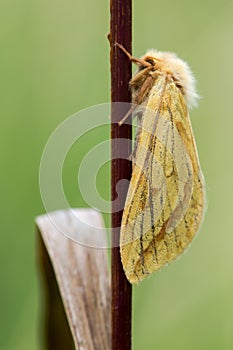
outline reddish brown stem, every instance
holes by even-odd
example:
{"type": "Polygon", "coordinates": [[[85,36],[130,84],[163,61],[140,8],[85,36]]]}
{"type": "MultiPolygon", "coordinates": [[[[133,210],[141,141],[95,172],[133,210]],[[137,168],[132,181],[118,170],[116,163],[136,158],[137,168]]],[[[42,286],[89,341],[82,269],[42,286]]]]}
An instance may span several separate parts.
{"type": "Polygon", "coordinates": [[[127,186],[120,186],[120,190],[116,194],[116,184],[122,179],[126,179],[130,180],[131,174],[131,164],[127,160],[131,153],[131,146],[132,130],[131,125],[127,124],[120,126],[117,124],[128,111],[119,104],[114,104],[114,102],[131,102],[131,96],[129,88],[129,81],[131,77],[131,63],[128,58],[114,43],[122,44],[131,53],[132,29],[132,0],[111,0],[111,29],[110,33],[111,53],[111,91],[112,109],[111,113],[112,163],[112,199],[115,203],[112,208],[112,285],[112,350],[131,350],[131,302],[132,294],[131,287],[124,274],[122,267],[119,250],[119,240],[122,212],[121,208],[123,207],[127,191],[127,186]],[[129,140],[127,147],[121,143],[122,138],[129,140]]]}

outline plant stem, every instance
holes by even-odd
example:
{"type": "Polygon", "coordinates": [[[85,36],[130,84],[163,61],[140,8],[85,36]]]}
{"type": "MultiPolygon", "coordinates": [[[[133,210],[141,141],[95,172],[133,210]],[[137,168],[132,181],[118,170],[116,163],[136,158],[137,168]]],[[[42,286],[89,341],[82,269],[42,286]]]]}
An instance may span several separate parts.
{"type": "Polygon", "coordinates": [[[131,350],[131,312],[132,289],[124,274],[121,262],[119,248],[119,240],[122,211],[124,204],[128,187],[126,183],[118,188],[118,194],[116,191],[116,185],[120,180],[125,179],[130,180],[131,174],[131,163],[127,160],[132,151],[131,148],[132,130],[131,125],[127,124],[119,126],[118,123],[127,111],[122,105],[114,102],[131,102],[131,96],[129,88],[129,81],[131,77],[131,63],[127,57],[118,47],[114,45],[116,42],[123,45],[131,53],[132,29],[132,0],[110,0],[111,20],[111,29],[110,33],[111,53],[111,93],[112,109],[111,114],[112,162],[111,170],[112,174],[111,188],[113,205],[112,206],[112,294],[112,350],[131,350]],[[121,141],[122,138],[128,140],[127,145],[121,141]]]}

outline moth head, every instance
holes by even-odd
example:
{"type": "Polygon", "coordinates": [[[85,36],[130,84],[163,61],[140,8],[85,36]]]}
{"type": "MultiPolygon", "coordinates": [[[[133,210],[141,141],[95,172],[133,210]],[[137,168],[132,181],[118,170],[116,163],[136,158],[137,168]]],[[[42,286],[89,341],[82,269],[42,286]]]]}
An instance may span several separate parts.
{"type": "Polygon", "coordinates": [[[199,97],[196,90],[196,82],[192,72],[190,68],[186,62],[178,58],[175,53],[167,52],[163,52],[155,50],[150,50],[136,62],[138,68],[131,82],[131,86],[134,92],[138,90],[143,84],[146,79],[150,76],[156,77],[159,74],[165,74],[169,75],[176,85],[180,90],[184,96],[186,100],[189,107],[196,106],[198,101],[199,97]]]}
{"type": "MultiPolygon", "coordinates": [[[[150,50],[140,59],[143,61],[151,62],[151,66],[153,67],[153,70],[163,73],[171,75],[171,77],[176,85],[180,89],[184,96],[186,100],[189,107],[196,106],[199,98],[199,96],[196,90],[196,81],[192,72],[190,68],[186,62],[177,57],[176,53],[167,52],[163,52],[155,50],[150,50]]],[[[143,70],[143,67],[139,67],[139,69],[143,70]]]]}
{"type": "MultiPolygon", "coordinates": [[[[131,90],[132,88],[133,96],[138,94],[138,92],[142,87],[145,81],[149,78],[151,78],[151,73],[155,71],[156,70],[155,59],[154,57],[146,55],[139,59],[135,58],[133,58],[133,62],[137,65],[137,69],[133,77],[130,82],[131,90]]],[[[149,87],[146,92],[149,93],[150,89],[149,87]]]]}

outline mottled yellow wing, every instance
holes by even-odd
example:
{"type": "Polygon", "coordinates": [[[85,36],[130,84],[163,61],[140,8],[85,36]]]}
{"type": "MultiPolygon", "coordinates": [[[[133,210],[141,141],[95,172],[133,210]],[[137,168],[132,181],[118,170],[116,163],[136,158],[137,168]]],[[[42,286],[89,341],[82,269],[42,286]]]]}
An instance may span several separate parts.
{"type": "Polygon", "coordinates": [[[202,220],[204,208],[204,182],[200,167],[195,143],[184,96],[172,79],[168,79],[166,75],[159,75],[150,91],[140,125],[137,136],[133,159],[133,170],[122,219],[120,242],[121,259],[126,276],[131,283],[138,283],[153,272],[158,270],[166,264],[179,256],[188,246],[199,229],[202,220]]]}

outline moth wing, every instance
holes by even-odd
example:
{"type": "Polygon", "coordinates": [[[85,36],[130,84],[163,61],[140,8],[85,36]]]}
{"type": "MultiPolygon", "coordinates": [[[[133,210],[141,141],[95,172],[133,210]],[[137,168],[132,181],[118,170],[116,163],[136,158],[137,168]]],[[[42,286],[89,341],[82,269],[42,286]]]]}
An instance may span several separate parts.
{"type": "Polygon", "coordinates": [[[133,170],[122,219],[120,242],[121,257],[124,270],[128,280],[132,283],[137,283],[178,256],[186,249],[198,230],[202,219],[204,207],[204,182],[200,167],[195,143],[186,104],[183,96],[180,91],[172,81],[168,82],[165,77],[159,76],[156,81],[150,93],[140,126],[136,142],[135,156],[133,160],[133,170]]]}

